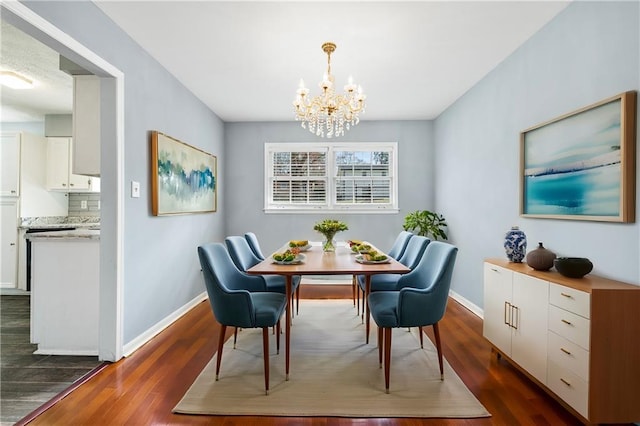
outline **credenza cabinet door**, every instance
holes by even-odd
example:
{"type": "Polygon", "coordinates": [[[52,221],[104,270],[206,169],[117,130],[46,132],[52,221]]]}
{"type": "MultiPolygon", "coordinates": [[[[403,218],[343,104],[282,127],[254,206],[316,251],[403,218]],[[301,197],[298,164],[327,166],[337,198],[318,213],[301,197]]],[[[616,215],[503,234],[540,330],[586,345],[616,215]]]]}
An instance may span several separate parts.
{"type": "Polygon", "coordinates": [[[513,280],[513,304],[515,312],[515,324],[512,330],[512,345],[511,358],[542,383],[546,383],[547,376],[548,312],[549,282],[522,274],[514,273],[513,280]]]}
{"type": "Polygon", "coordinates": [[[483,334],[494,346],[509,356],[511,355],[511,327],[509,324],[509,317],[512,311],[510,303],[512,299],[512,288],[513,272],[498,266],[484,263],[484,311],[483,334]]]}

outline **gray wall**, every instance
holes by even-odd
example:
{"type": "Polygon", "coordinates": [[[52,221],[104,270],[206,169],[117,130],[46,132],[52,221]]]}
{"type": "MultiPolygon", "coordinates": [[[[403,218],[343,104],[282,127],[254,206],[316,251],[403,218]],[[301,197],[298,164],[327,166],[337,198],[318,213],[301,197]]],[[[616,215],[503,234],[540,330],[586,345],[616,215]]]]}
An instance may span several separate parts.
{"type": "Polygon", "coordinates": [[[44,121],[40,122],[0,122],[0,131],[5,132],[27,132],[42,136],[44,136],[44,129],[45,125],[44,121]]]}
{"type": "Polygon", "coordinates": [[[322,236],[313,230],[313,223],[328,217],[344,220],[350,229],[338,235],[337,240],[352,238],[369,240],[381,248],[390,247],[402,226],[405,214],[412,210],[433,208],[434,198],[433,173],[433,136],[432,123],[427,121],[362,121],[342,137],[323,141],[372,142],[398,142],[399,191],[399,214],[264,214],[264,142],[312,142],[320,140],[295,122],[225,123],[226,171],[224,178],[228,185],[226,195],[226,229],[229,234],[242,234],[248,231],[256,232],[265,253],[274,251],[290,238],[299,239],[320,240],[322,236]]]}
{"type": "MultiPolygon", "coordinates": [[[[123,340],[127,344],[204,291],[196,250],[198,244],[223,239],[224,196],[220,193],[218,213],[162,217],[152,217],[150,202],[150,130],[157,130],[218,156],[219,172],[224,173],[223,124],[221,120],[133,41],[91,2],[24,2],[28,7],[119,69],[125,74],[125,123],[125,189],[133,179],[141,183],[141,198],[130,198],[129,191],[125,190],[124,205],[124,299],[123,340]]],[[[114,156],[102,156],[101,172],[102,214],[115,217],[114,199],[116,166],[114,156]]],[[[102,233],[115,232],[112,222],[102,222],[102,233]]]]}
{"type": "Polygon", "coordinates": [[[502,245],[505,232],[513,225],[519,225],[528,237],[528,249],[534,249],[539,241],[560,256],[588,257],[595,264],[593,273],[639,284],[639,227],[637,223],[629,224],[523,218],[519,218],[519,135],[522,130],[579,108],[628,90],[638,90],[640,74],[639,63],[639,2],[574,2],[439,117],[435,122],[436,152],[436,206],[448,219],[452,240],[460,247],[452,288],[479,306],[483,306],[482,262],[485,257],[505,257],[502,245]]]}

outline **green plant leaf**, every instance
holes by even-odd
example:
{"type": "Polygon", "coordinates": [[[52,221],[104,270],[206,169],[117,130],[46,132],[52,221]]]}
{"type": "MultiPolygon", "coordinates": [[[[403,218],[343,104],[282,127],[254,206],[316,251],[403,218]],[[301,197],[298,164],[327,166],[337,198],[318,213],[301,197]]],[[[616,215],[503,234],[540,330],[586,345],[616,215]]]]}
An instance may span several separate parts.
{"type": "Polygon", "coordinates": [[[405,216],[403,226],[404,230],[409,231],[422,236],[431,237],[436,240],[440,239],[447,240],[447,235],[444,229],[447,225],[444,217],[440,214],[426,210],[419,210],[409,213],[405,216]]]}

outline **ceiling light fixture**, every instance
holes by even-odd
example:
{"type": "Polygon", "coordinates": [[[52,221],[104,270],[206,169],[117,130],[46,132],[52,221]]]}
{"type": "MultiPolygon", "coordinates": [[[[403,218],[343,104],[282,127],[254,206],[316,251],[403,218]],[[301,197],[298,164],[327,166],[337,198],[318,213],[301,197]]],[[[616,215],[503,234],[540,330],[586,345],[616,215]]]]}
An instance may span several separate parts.
{"type": "Polygon", "coordinates": [[[21,75],[15,72],[11,71],[0,71],[0,84],[15,89],[29,89],[33,87],[33,81],[28,78],[21,75]]]}
{"type": "Polygon", "coordinates": [[[364,113],[365,99],[361,86],[356,86],[350,76],[348,83],[344,88],[345,93],[336,95],[334,88],[334,77],[331,73],[331,54],[336,50],[336,44],[328,41],[322,45],[322,50],[328,55],[328,69],[319,85],[322,90],[321,94],[310,99],[308,97],[309,91],[301,78],[294,104],[296,121],[302,121],[301,126],[320,137],[336,137],[344,135],[345,126],[347,130],[359,123],[359,114],[364,113]]]}

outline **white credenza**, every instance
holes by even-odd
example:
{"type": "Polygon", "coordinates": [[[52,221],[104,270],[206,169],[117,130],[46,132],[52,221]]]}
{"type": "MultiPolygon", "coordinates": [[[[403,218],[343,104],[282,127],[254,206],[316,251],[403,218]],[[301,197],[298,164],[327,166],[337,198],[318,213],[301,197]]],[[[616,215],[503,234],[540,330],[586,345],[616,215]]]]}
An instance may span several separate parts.
{"type": "Polygon", "coordinates": [[[640,421],[640,399],[638,389],[640,382],[640,287],[592,275],[577,279],[567,278],[554,271],[537,271],[522,263],[517,264],[500,259],[486,259],[484,266],[484,334],[495,350],[586,423],[620,423],[640,421]]]}

